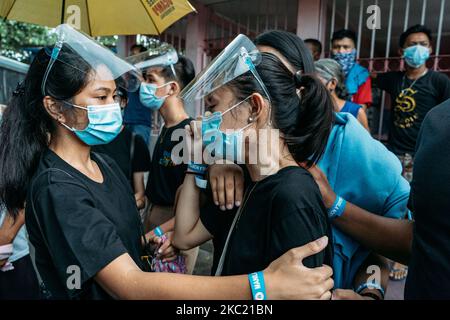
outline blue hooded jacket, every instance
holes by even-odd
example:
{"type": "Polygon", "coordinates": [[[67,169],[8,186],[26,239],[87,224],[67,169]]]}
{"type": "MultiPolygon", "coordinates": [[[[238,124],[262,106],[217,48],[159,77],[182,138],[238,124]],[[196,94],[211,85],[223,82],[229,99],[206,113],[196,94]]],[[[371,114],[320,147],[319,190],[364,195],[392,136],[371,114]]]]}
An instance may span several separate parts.
{"type": "MultiPolygon", "coordinates": [[[[401,164],[396,156],[392,153],[381,143],[373,138],[350,113],[337,113],[335,124],[332,130],[325,153],[318,165],[327,177],[329,182],[335,193],[350,202],[372,213],[392,218],[403,218],[407,212],[407,204],[410,192],[410,184],[401,176],[402,170],[401,164]]],[[[349,236],[333,226],[333,234],[334,256],[333,263],[335,288],[349,289],[353,287],[353,280],[359,268],[368,256],[370,252],[349,236]]]]}

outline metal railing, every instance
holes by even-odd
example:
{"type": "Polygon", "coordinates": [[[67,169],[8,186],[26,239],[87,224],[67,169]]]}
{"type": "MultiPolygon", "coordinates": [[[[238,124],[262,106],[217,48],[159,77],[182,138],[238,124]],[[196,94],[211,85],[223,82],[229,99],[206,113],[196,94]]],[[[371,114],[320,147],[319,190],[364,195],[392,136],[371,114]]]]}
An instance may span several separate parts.
{"type": "MultiPolygon", "coordinates": [[[[328,44],[333,33],[337,28],[338,8],[342,8],[342,5],[345,1],[344,10],[344,20],[343,27],[348,28],[351,21],[354,21],[354,15],[352,18],[352,12],[359,12],[357,32],[357,44],[358,58],[361,64],[368,68],[370,72],[378,73],[401,70],[404,68],[404,63],[400,57],[390,57],[392,41],[392,35],[394,22],[399,22],[402,17],[396,16],[394,21],[394,12],[399,12],[400,9],[404,8],[403,23],[402,30],[404,31],[411,25],[419,22],[419,21],[412,22],[411,16],[414,6],[421,2],[408,0],[402,1],[388,0],[332,0],[331,6],[330,29],[328,44]],[[376,57],[375,53],[377,36],[381,31],[374,28],[371,30],[370,41],[370,50],[369,57],[361,58],[361,52],[363,37],[363,26],[365,22],[364,15],[366,14],[365,8],[370,5],[378,5],[382,3],[388,6],[388,16],[386,40],[382,43],[385,45],[384,49],[384,57],[376,57]],[[350,10],[351,6],[355,7],[359,4],[359,10],[350,10]]],[[[450,75],[450,55],[446,54],[441,54],[444,18],[446,4],[446,0],[422,0],[420,9],[420,24],[426,24],[426,20],[429,15],[429,9],[431,4],[439,4],[439,8],[437,34],[435,44],[435,55],[431,57],[427,64],[429,68],[437,71],[446,73],[450,75]]],[[[384,119],[386,96],[386,92],[382,92],[377,138],[381,140],[384,119]]]]}

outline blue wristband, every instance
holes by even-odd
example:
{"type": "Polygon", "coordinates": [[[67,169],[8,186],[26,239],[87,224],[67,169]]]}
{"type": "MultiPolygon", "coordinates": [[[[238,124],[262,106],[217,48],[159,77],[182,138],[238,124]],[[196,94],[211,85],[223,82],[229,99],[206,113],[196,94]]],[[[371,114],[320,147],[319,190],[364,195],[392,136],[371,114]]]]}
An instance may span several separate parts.
{"type": "Polygon", "coordinates": [[[198,188],[202,189],[206,189],[207,187],[207,180],[203,179],[203,176],[199,175],[196,175],[195,178],[195,183],[198,188]]]}
{"type": "Polygon", "coordinates": [[[250,283],[252,294],[253,300],[267,300],[267,296],[266,292],[264,278],[263,273],[261,270],[260,272],[252,273],[248,275],[248,278],[250,283]]]}
{"type": "Polygon", "coordinates": [[[328,211],[328,216],[330,219],[334,219],[341,216],[344,213],[346,205],[346,201],[342,198],[338,196],[337,196],[335,201],[333,205],[328,211]]]}
{"type": "Polygon", "coordinates": [[[367,282],[362,284],[354,291],[358,294],[362,294],[360,293],[365,289],[373,289],[377,290],[381,293],[382,297],[383,300],[385,296],[385,292],[381,285],[375,282],[367,282]]]}
{"type": "Polygon", "coordinates": [[[160,227],[159,226],[154,229],[154,234],[159,237],[162,237],[160,236],[164,235],[164,233],[160,227]]]}
{"type": "Polygon", "coordinates": [[[188,170],[195,173],[195,174],[204,175],[205,175],[206,172],[208,168],[208,165],[202,164],[196,164],[191,162],[191,163],[188,164],[188,170]]]}

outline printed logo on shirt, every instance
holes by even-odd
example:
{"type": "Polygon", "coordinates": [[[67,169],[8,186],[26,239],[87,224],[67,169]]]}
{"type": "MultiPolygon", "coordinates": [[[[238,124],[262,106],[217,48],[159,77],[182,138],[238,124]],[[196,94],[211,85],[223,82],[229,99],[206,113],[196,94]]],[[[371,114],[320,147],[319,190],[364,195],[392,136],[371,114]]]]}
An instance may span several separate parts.
{"type": "Polygon", "coordinates": [[[163,156],[159,161],[159,164],[164,167],[173,167],[175,166],[174,162],[173,162],[171,157],[171,153],[167,151],[164,151],[163,156]]]}
{"type": "Polygon", "coordinates": [[[395,101],[397,103],[394,107],[394,125],[399,128],[406,129],[412,127],[417,119],[419,119],[419,115],[416,111],[416,107],[417,105],[414,96],[418,91],[411,88],[407,88],[401,92],[395,101]]]}

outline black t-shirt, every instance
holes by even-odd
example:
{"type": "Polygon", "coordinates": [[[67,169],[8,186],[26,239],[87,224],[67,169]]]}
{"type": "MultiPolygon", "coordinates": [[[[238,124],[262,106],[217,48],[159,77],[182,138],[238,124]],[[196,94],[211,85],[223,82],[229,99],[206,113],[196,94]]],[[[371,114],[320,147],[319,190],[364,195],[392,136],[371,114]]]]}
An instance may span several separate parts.
{"type": "Polygon", "coordinates": [[[146,172],[150,170],[150,163],[151,163],[149,151],[142,137],[138,135],[134,135],[134,149],[133,158],[131,162],[131,147],[133,136],[130,130],[124,127],[117,137],[113,141],[108,144],[95,146],[91,150],[95,152],[105,154],[114,160],[118,165],[132,186],[133,188],[132,177],[132,173],[139,172],[146,172]]]}
{"type": "MultiPolygon", "coordinates": [[[[213,203],[213,197],[210,184],[208,184],[207,188],[202,190],[202,195],[201,199],[205,202],[201,209],[201,214],[202,222],[207,223],[207,227],[210,232],[214,236],[212,240],[214,249],[213,252],[213,261],[211,271],[211,275],[215,275],[219,260],[223,250],[230,227],[237,212],[237,208],[235,206],[232,210],[222,211],[218,206],[213,203]]],[[[239,165],[243,171],[244,177],[244,183],[246,188],[253,185],[249,172],[245,165],[239,165]]]]}
{"type": "Polygon", "coordinates": [[[429,112],[423,123],[421,131],[419,135],[416,154],[410,201],[409,206],[415,217],[413,242],[408,276],[405,289],[405,299],[450,299],[450,99],[429,112]]]}
{"type": "MultiPolygon", "coordinates": [[[[178,124],[169,128],[164,126],[155,145],[152,158],[150,174],[146,189],[146,194],[152,203],[152,204],[164,206],[170,206],[174,205],[176,192],[183,182],[187,168],[187,164],[184,163],[175,165],[171,157],[173,148],[182,142],[182,138],[172,140],[172,135],[176,129],[185,129],[183,128],[193,120],[189,118],[184,120],[178,124]]],[[[184,153],[180,152],[179,156],[182,157],[184,153]]]]}
{"type": "Polygon", "coordinates": [[[450,79],[444,74],[430,70],[411,87],[414,81],[409,79],[405,76],[405,72],[390,72],[378,75],[377,80],[377,87],[389,93],[391,97],[392,105],[389,132],[389,148],[395,153],[399,155],[407,153],[414,155],[417,137],[423,120],[428,112],[437,105],[450,98],[450,79]]]}
{"type": "MultiPolygon", "coordinates": [[[[268,177],[257,183],[252,183],[246,190],[254,190],[247,195],[248,199],[243,207],[241,216],[234,230],[230,240],[224,265],[222,275],[246,274],[264,269],[273,261],[292,248],[304,245],[325,235],[331,239],[331,230],[318,186],[310,174],[305,169],[298,167],[287,167],[282,169],[276,174],[268,177]]],[[[201,210],[201,221],[214,238],[215,254],[213,268],[215,270],[233,219],[234,215],[228,212],[220,212],[210,200],[201,210]]],[[[323,252],[305,259],[304,264],[309,267],[316,267],[325,264],[332,266],[332,248],[330,244],[323,252]]]]}
{"type": "Polygon", "coordinates": [[[99,166],[104,178],[103,183],[97,183],[69,165],[51,150],[47,150],[42,156],[36,173],[32,181],[35,182],[33,195],[28,193],[26,211],[26,224],[31,242],[36,250],[36,265],[47,288],[54,299],[107,299],[112,298],[92,279],[100,270],[122,254],[128,253],[141,268],[140,256],[142,252],[141,239],[141,225],[132,191],[125,177],[115,162],[106,156],[101,156],[107,164],[102,162],[96,154],[92,152],[92,158],[99,166]],[[77,283],[69,276],[78,274],[77,267],[81,276],[81,289],[69,290],[67,283],[77,283]],[[48,167],[65,171],[47,171],[43,173],[48,167]],[[33,211],[32,200],[35,208],[33,211]],[[43,241],[43,235],[47,242],[43,241]]]}

